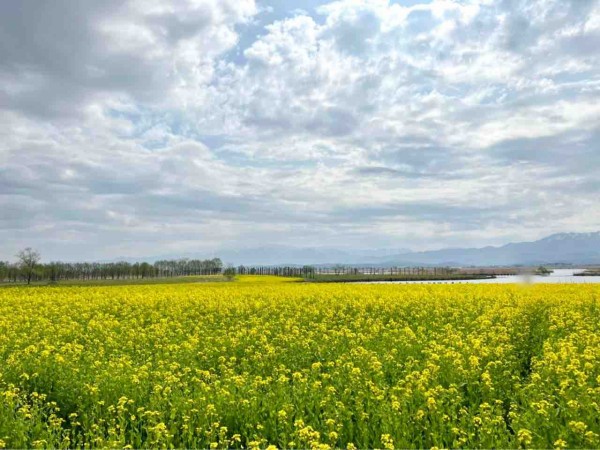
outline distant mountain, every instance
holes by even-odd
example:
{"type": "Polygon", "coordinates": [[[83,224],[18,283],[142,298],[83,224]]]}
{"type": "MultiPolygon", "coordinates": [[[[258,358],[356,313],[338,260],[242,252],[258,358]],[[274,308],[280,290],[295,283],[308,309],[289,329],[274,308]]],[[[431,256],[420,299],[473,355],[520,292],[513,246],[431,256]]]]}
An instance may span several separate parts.
{"type": "Polygon", "coordinates": [[[531,242],[510,243],[499,247],[469,248],[455,248],[432,251],[403,253],[379,262],[380,265],[437,265],[460,266],[513,265],[533,265],[559,263],[576,264],[600,264],[600,232],[591,232],[589,233],[564,233],[554,234],[543,239],[531,242]]]}
{"type": "Polygon", "coordinates": [[[361,266],[483,266],[535,265],[557,263],[574,264],[600,264],[600,231],[590,233],[564,233],[554,234],[543,239],[531,242],[510,243],[499,247],[467,248],[451,248],[432,251],[414,252],[404,249],[373,249],[363,250],[327,248],[307,248],[284,246],[268,246],[240,249],[225,249],[208,252],[200,252],[165,255],[143,258],[118,258],[129,262],[142,261],[152,262],[162,259],[206,259],[218,257],[226,264],[241,265],[318,265],[322,266],[338,264],[361,266]]]}
{"type": "Polygon", "coordinates": [[[600,231],[590,233],[564,233],[554,234],[543,239],[531,242],[510,243],[499,247],[467,248],[454,248],[423,252],[397,251],[386,249],[360,250],[343,250],[323,248],[265,247],[225,251],[217,254],[226,263],[251,265],[256,264],[275,265],[280,264],[300,265],[307,264],[322,265],[337,264],[391,266],[438,265],[451,266],[522,265],[533,265],[559,263],[574,264],[600,264],[600,231]]]}
{"type": "Polygon", "coordinates": [[[408,249],[392,249],[344,250],[333,248],[303,248],[284,246],[259,247],[235,250],[225,250],[215,253],[226,263],[252,265],[300,265],[323,264],[359,264],[367,261],[384,260],[390,258],[399,253],[407,253],[408,249]]]}

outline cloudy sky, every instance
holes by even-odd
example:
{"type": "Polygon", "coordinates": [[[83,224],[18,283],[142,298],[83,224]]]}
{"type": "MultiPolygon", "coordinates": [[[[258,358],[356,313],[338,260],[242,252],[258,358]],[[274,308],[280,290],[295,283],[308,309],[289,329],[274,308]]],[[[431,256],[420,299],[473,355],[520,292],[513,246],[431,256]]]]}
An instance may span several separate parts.
{"type": "Polygon", "coordinates": [[[0,258],[9,259],[23,246],[37,247],[46,259],[94,259],[196,252],[200,255],[226,248],[283,245],[310,247],[427,249],[461,245],[476,246],[539,238],[558,231],[597,231],[600,219],[600,0],[396,0],[289,1],[281,0],[106,1],[22,0],[0,1],[0,258]]]}

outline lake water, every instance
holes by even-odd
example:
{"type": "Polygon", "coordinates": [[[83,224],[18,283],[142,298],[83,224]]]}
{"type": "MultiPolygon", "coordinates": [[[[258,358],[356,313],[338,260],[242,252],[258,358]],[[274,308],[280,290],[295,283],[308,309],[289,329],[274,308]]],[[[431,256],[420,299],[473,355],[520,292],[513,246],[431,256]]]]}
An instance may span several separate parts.
{"type": "Polygon", "coordinates": [[[490,283],[494,284],[501,283],[570,283],[574,284],[591,283],[600,283],[600,276],[573,276],[574,273],[582,272],[585,269],[555,269],[554,272],[546,276],[531,276],[527,277],[520,275],[499,276],[495,278],[491,279],[461,280],[425,281],[384,281],[364,282],[367,284],[411,284],[415,283],[420,284],[463,284],[467,283],[472,284],[490,283]]]}

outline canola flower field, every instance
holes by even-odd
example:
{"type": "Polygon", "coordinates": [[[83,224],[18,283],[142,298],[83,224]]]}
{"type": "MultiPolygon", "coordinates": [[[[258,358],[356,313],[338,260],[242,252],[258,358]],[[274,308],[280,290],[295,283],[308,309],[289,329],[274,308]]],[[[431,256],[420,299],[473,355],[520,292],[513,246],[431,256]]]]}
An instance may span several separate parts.
{"type": "Polygon", "coordinates": [[[529,448],[600,448],[600,285],[541,285],[530,287],[503,285],[368,285],[290,283],[283,279],[243,277],[238,282],[148,286],[0,288],[0,447],[13,448],[116,448],[387,448],[472,447],[529,448]]]}

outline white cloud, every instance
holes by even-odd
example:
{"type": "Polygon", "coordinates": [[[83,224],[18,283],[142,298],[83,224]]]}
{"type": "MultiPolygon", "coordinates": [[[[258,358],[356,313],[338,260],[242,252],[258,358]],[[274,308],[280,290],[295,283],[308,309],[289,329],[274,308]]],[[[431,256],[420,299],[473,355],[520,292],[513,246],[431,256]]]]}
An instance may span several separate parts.
{"type": "Polygon", "coordinates": [[[181,107],[189,95],[198,96],[212,79],[217,58],[237,44],[235,27],[248,21],[257,11],[253,0],[212,0],[167,2],[134,0],[127,2],[79,2],[75,5],[71,2],[60,1],[49,3],[27,2],[7,2],[2,5],[4,23],[3,44],[0,49],[3,62],[0,68],[0,76],[10,82],[3,95],[6,108],[53,117],[78,114],[90,104],[99,103],[103,105],[112,100],[150,106],[181,107]]]}
{"type": "Polygon", "coordinates": [[[161,254],[161,249],[204,248],[301,240],[309,245],[331,244],[364,246],[366,236],[384,246],[408,236],[415,245],[436,246],[464,242],[477,235],[482,243],[542,236],[554,231],[597,228],[598,217],[581,211],[595,209],[599,192],[599,93],[600,1],[438,1],[408,6],[381,0],[345,0],[293,11],[271,23],[243,49],[238,34],[275,9],[249,1],[205,1],[195,2],[62,3],[6,2],[0,6],[0,102],[0,176],[1,238],[10,240],[7,257],[32,240],[51,253],[67,247],[73,255],[109,256],[123,246],[133,254],[161,254]]]}

